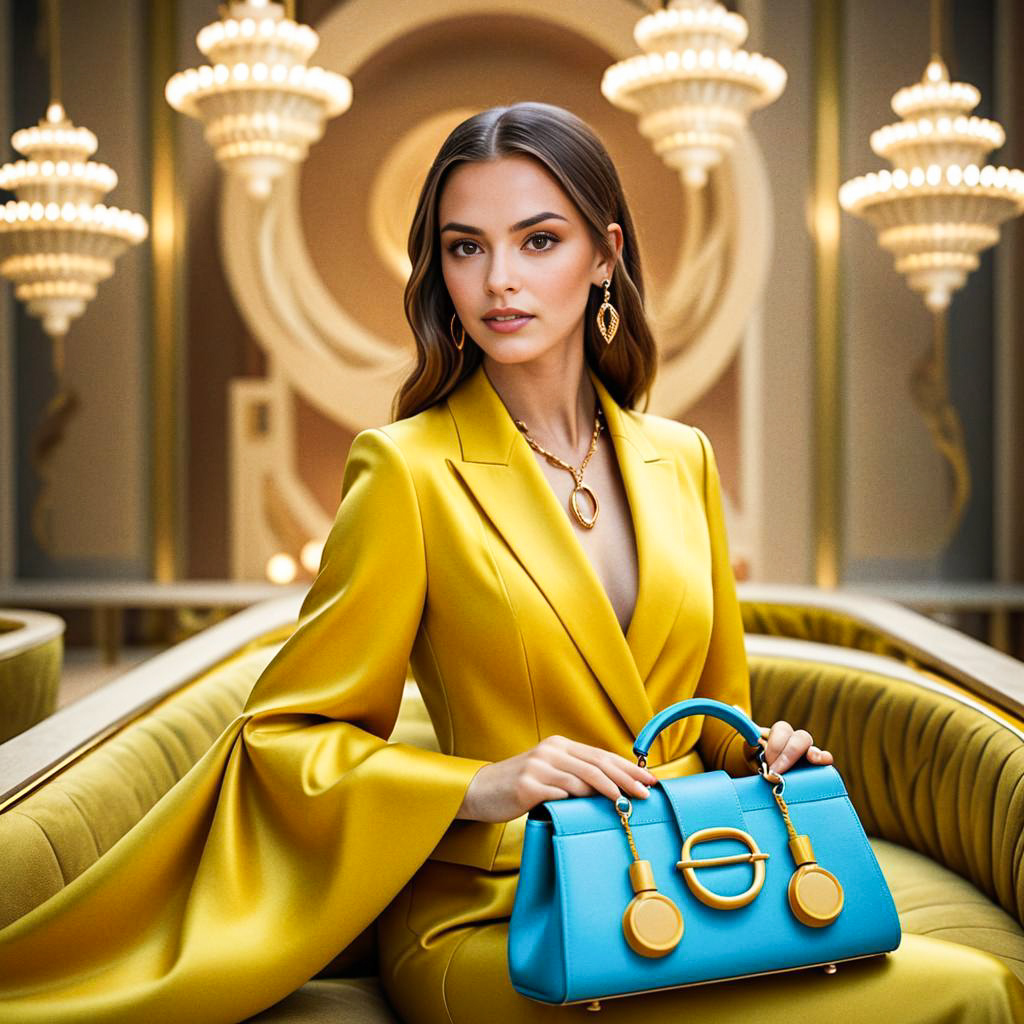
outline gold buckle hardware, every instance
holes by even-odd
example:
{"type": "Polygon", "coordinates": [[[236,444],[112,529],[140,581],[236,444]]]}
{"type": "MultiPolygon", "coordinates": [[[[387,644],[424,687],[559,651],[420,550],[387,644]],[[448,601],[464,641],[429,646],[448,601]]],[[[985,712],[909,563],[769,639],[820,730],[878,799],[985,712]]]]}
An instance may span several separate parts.
{"type": "Polygon", "coordinates": [[[765,862],[770,855],[760,850],[755,839],[743,830],[727,826],[704,828],[693,833],[685,840],[682,850],[682,859],[677,863],[691,892],[704,904],[713,908],[725,910],[738,909],[751,903],[761,891],[766,877],[765,862]],[[696,869],[735,864],[750,863],[753,869],[753,878],[750,887],[742,893],[732,896],[725,896],[714,892],[702,884],[697,877],[696,869]],[[736,839],[748,847],[749,853],[693,860],[692,850],[695,845],[723,838],[736,839]]]}

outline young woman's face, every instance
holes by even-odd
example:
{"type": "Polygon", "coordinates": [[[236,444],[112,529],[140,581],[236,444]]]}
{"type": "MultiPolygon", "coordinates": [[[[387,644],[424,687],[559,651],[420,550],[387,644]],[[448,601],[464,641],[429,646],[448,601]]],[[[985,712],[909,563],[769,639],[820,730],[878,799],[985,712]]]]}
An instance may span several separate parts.
{"type": "MultiPolygon", "coordinates": [[[[591,286],[609,278],[614,264],[599,253],[581,216],[553,176],[538,161],[517,155],[483,163],[462,163],[449,174],[439,204],[440,241],[443,276],[460,322],[489,357],[500,363],[525,363],[568,345],[583,346],[583,318],[591,286]],[[504,329],[492,319],[495,309],[514,308],[529,317],[504,329]]],[[[610,243],[616,255],[621,249],[621,227],[608,225],[610,243]]]]}

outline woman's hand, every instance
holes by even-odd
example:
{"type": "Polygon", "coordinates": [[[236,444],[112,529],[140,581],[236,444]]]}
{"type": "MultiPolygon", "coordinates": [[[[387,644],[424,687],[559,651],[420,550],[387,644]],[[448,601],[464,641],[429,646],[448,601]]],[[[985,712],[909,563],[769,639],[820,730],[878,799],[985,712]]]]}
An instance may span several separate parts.
{"type": "Polygon", "coordinates": [[[765,758],[771,771],[781,774],[791,767],[806,754],[809,763],[824,765],[833,764],[833,758],[830,752],[813,745],[811,734],[803,729],[794,730],[788,722],[780,720],[775,723],[759,741],[765,750],[765,758]]]}
{"type": "Polygon", "coordinates": [[[544,801],[576,796],[603,795],[614,801],[621,795],[644,799],[650,795],[647,787],[657,782],[657,776],[622,756],[554,734],[520,755],[486,765],[477,772],[469,786],[456,818],[493,822],[511,821],[544,801]]]}

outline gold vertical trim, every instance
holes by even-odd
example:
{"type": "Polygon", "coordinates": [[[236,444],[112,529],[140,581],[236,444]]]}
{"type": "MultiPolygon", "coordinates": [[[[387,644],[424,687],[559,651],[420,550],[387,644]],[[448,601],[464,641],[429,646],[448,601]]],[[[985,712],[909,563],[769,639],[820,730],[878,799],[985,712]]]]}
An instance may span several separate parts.
{"type": "Polygon", "coordinates": [[[840,184],[840,109],[842,0],[818,0],[813,5],[814,150],[813,155],[813,212],[815,279],[815,387],[814,508],[815,578],[818,586],[832,588],[839,584],[841,560],[840,537],[842,438],[841,421],[841,334],[839,276],[840,210],[837,198],[840,184]]]}
{"type": "Polygon", "coordinates": [[[180,435],[177,411],[183,332],[185,225],[184,204],[177,190],[178,158],[175,136],[175,115],[164,96],[164,85],[176,69],[177,2],[154,0],[148,6],[149,93],[150,101],[152,218],[151,223],[153,343],[152,374],[151,528],[154,578],[164,583],[180,577],[181,519],[179,493],[180,435]]]}

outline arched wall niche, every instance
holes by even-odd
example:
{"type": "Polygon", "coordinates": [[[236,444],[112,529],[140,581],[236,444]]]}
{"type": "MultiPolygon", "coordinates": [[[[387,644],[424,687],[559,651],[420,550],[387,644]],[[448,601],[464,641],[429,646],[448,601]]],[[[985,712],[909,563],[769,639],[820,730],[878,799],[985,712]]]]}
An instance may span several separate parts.
{"type": "Polygon", "coordinates": [[[649,312],[663,357],[650,411],[686,420],[696,411],[704,424],[713,421],[738,561],[750,561],[741,520],[751,512],[741,490],[740,346],[751,310],[760,299],[771,241],[770,197],[760,152],[748,134],[702,192],[686,192],[637,132],[635,118],[611,106],[599,93],[600,77],[609,63],[635,52],[631,30],[642,10],[627,0],[546,4],[530,0],[452,0],[382,5],[356,1],[331,8],[316,25],[322,39],[317,61],[351,76],[355,97],[350,111],[332,121],[300,170],[281,181],[267,205],[256,205],[237,182],[224,179],[221,214],[221,251],[233,294],[253,336],[267,355],[267,376],[232,382],[232,575],[259,578],[270,553],[283,550],[295,555],[303,540],[326,534],[337,502],[346,446],[358,429],[388,421],[391,399],[412,359],[412,338],[402,310],[407,225],[428,163],[447,132],[472,111],[531,98],[566,106],[596,127],[619,169],[639,232],[649,312]]]}

